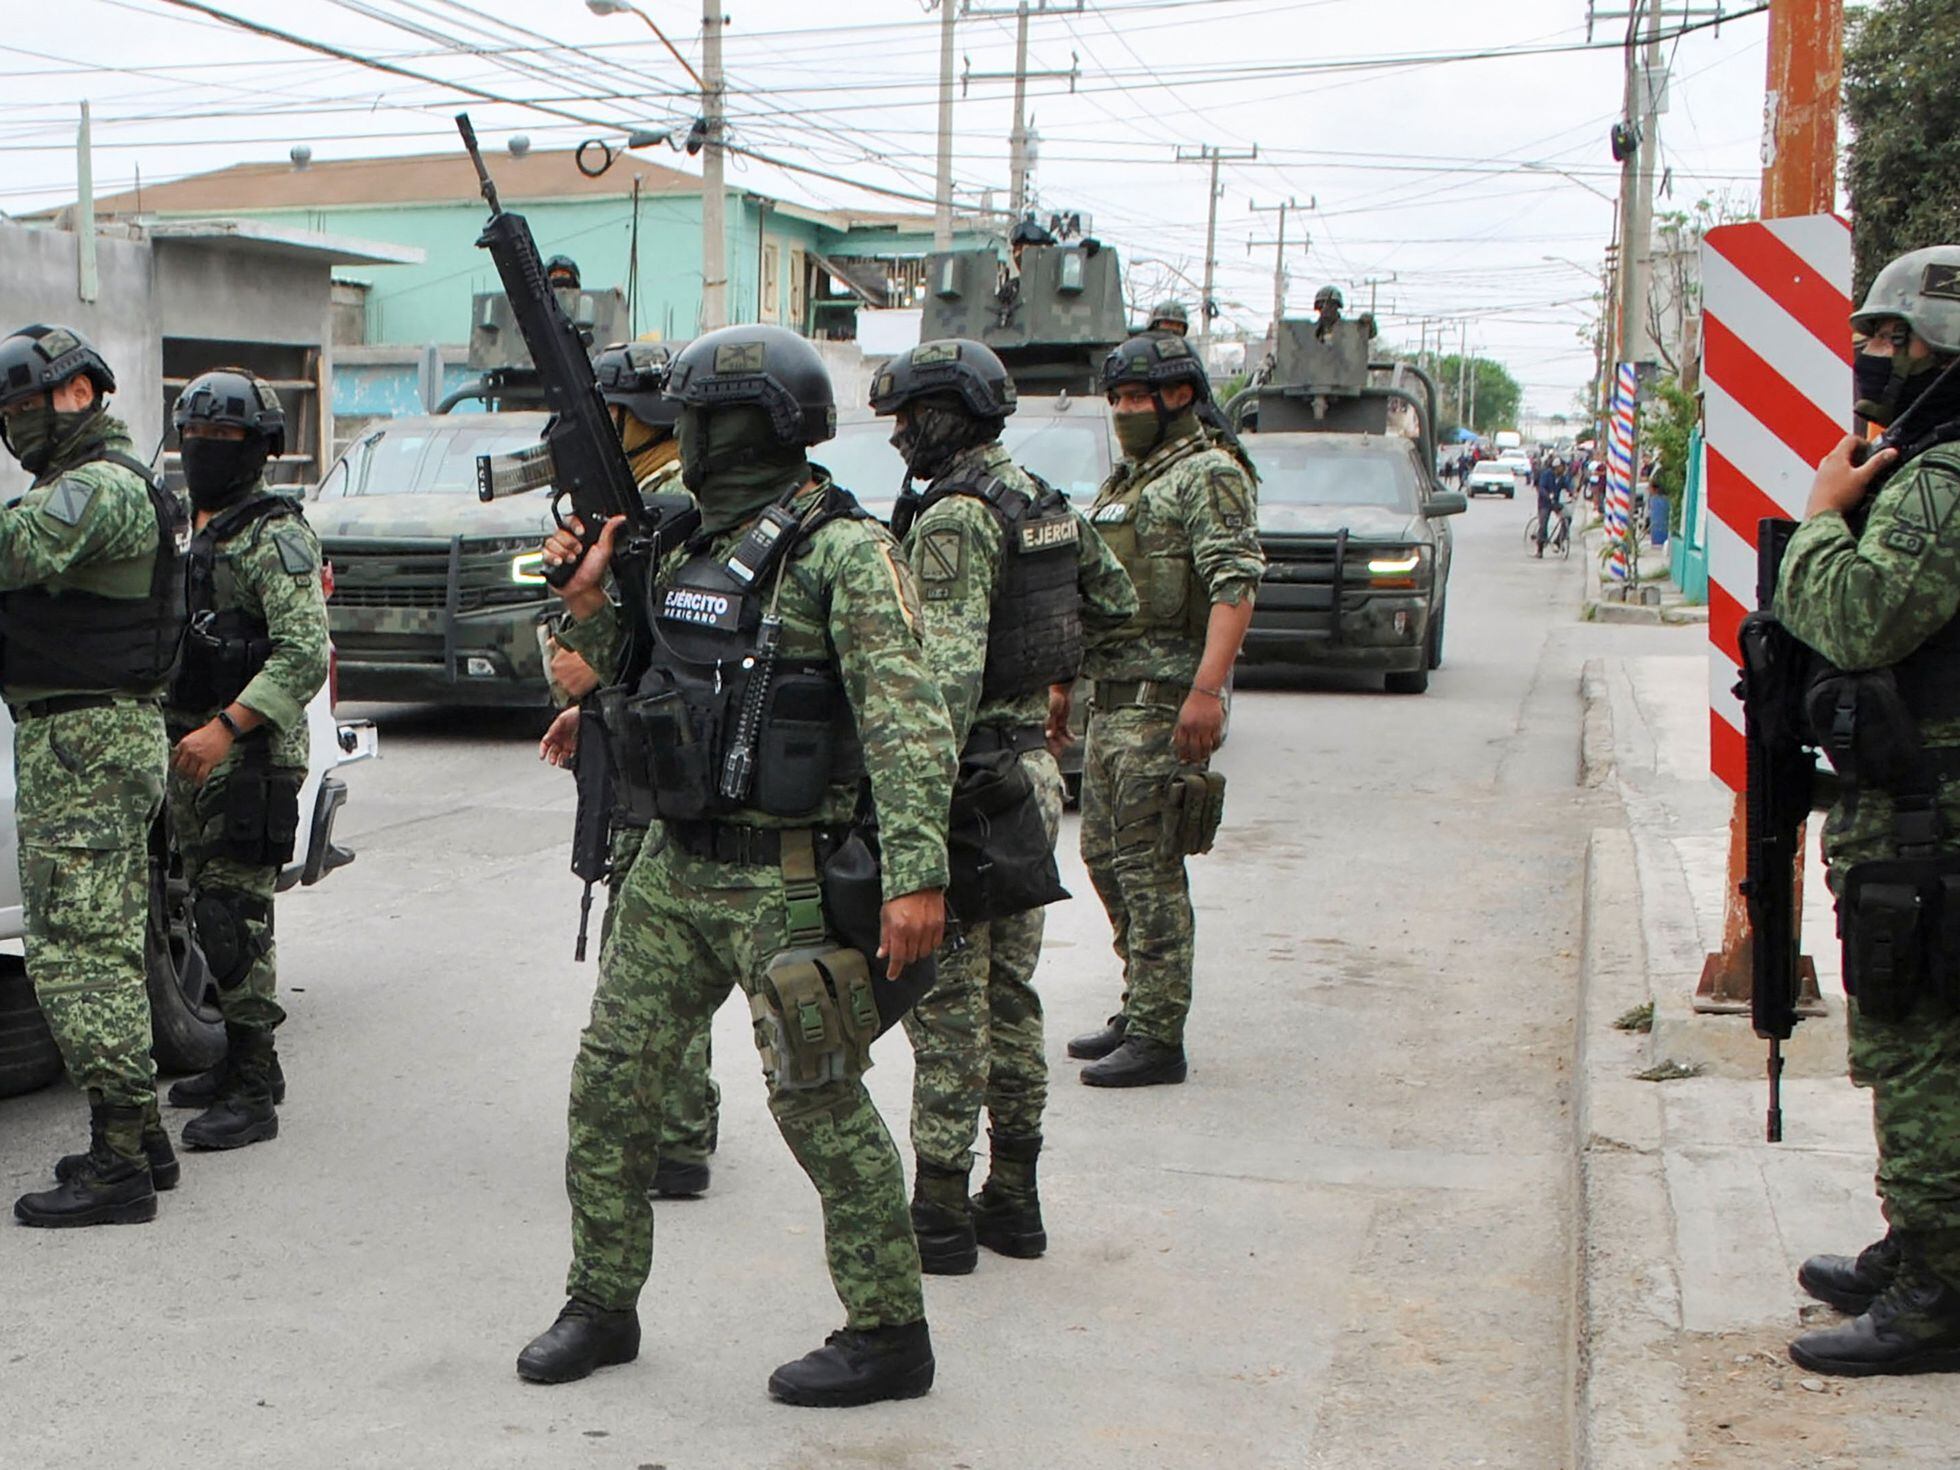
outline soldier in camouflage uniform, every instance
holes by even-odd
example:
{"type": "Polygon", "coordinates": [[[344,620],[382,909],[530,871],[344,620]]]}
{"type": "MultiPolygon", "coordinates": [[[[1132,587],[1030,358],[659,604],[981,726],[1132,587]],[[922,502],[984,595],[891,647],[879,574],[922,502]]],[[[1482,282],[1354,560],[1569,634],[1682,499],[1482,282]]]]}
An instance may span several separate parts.
{"type": "Polygon", "coordinates": [[[1917,966],[1901,961],[1886,984],[1864,958],[1863,934],[1887,932],[1859,866],[1889,859],[1908,899],[1902,911],[1938,912],[1942,878],[1960,854],[1960,443],[1960,378],[1948,371],[1960,356],[1960,246],[1939,246],[1906,254],[1881,271],[1852,322],[1867,338],[1854,362],[1860,411],[1898,443],[1853,466],[1856,439],[1848,439],[1819,466],[1802,525],[1790,540],[1779,582],[1775,611],[1788,629],[1837,667],[1811,688],[1812,722],[1848,785],[1826,822],[1824,847],[1845,937],[1851,1074],[1872,1091],[1879,1162],[1877,1181],[1889,1234],[1856,1257],[1820,1256],[1805,1262],[1798,1280],[1813,1295],[1856,1316],[1850,1323],[1797,1338],[1790,1355],[1811,1371],[1847,1376],[1960,1370],[1960,957],[1932,924],[1896,936],[1887,953],[1924,956],[1917,966]],[[1838,731],[1856,731],[1855,746],[1840,748],[1838,731]],[[1883,762],[1905,767],[1880,777],[1883,762]]]}
{"type": "MultiPolygon", "coordinates": [[[[1043,739],[1048,687],[1078,672],[1084,632],[1109,632],[1128,621],[1138,605],[1128,577],[1097,535],[1060,495],[1016,466],[999,438],[1015,389],[999,357],[979,342],[956,339],[923,344],[893,360],[873,384],[871,406],[898,419],[893,443],[930,490],[902,495],[892,521],[922,587],[926,659],[942,691],[963,757],[1014,749],[1036,788],[1050,846],[1058,833],[1064,800],[1061,774],[1043,739]]],[[[979,1244],[1011,1257],[1039,1257],[1047,1245],[1035,1181],[1047,1084],[1040,999],[1032,984],[1045,925],[1040,907],[963,929],[963,945],[940,952],[936,985],[904,1021],[915,1052],[911,1137],[916,1160],[912,1217],[924,1271],[961,1275],[975,1268],[979,1244]],[[970,1201],[966,1190],[982,1103],[990,1116],[990,1177],[970,1201]]]]}
{"type": "MultiPolygon", "coordinates": [[[[1187,843],[1170,804],[1174,781],[1204,769],[1223,736],[1225,687],[1248,625],[1264,562],[1256,532],[1256,490],[1232,455],[1212,445],[1195,410],[1211,396],[1203,369],[1181,338],[1132,338],[1109,355],[1101,375],[1125,458],[1102,487],[1088,516],[1137,586],[1140,610],[1119,632],[1088,650],[1083,671],[1094,680],[1083,777],[1081,852],[1111,920],[1125,979],[1123,1007],[1102,1029],[1070,1040],[1069,1055],[1094,1061],[1081,1075],[1088,1085],[1122,1087],[1182,1082],[1186,1074],[1183,1035],[1192,992],[1193,922],[1184,852],[1209,846],[1208,832],[1187,843]]],[[[1069,700],[1060,686],[1050,699],[1050,740],[1066,738],[1069,700]]]]}
{"type": "Polygon", "coordinates": [[[1143,336],[1168,335],[1184,338],[1188,333],[1189,323],[1187,310],[1182,303],[1175,300],[1165,300],[1154,309],[1143,336]]]}
{"type": "Polygon", "coordinates": [[[172,1087],[171,1105],[206,1109],[183,1129],[183,1141],[193,1148],[230,1149],[276,1137],[285,1084],[273,1039],[286,1014],[277,999],[274,896],[280,871],[293,855],[299,820],[298,796],[310,762],[306,707],[328,678],[329,642],[320,549],[295,497],[270,489],[263,478],[266,461],[285,452],[285,419],[275,391],[242,369],[220,369],[195,378],[182,391],[173,414],[193,516],[190,575],[192,619],[183,660],[166,699],[166,720],[173,742],[169,795],[173,828],[184,862],[196,932],[216,984],[228,1053],[216,1068],[172,1087]]]}
{"type": "MultiPolygon", "coordinates": [[[[621,342],[604,348],[593,367],[642,496],[683,493],[675,428],[679,406],[662,392],[673,355],[665,345],[621,342]]],[[[712,1026],[707,1024],[687,1046],[679,1071],[666,1092],[652,1191],[663,1198],[695,1198],[706,1192],[711,1181],[709,1158],[717,1147],[720,1091],[712,1076],[712,1026]]],[[[594,652],[608,667],[599,671],[551,636],[545,653],[555,700],[567,705],[541,740],[540,757],[564,767],[575,755],[579,713],[575,703],[614,677],[611,661],[594,652]]],[[[602,938],[610,930],[612,911],[647,832],[644,826],[619,813],[614,818],[608,881],[608,911],[602,923],[602,938]]]]}
{"type": "Polygon", "coordinates": [[[14,765],[28,971],[73,1083],[88,1092],[92,1146],[58,1164],[59,1187],[19,1198],[15,1217],[28,1226],[72,1226],[149,1221],[157,1213],[156,1189],[175,1185],[179,1171],[157,1113],[145,960],[149,836],[164,795],[167,744],[159,702],[183,629],[182,507],[132,454],[128,431],[105,407],[116,380],[100,354],[72,329],[32,325],[0,342],[0,438],[35,481],[21,500],[0,511],[0,634],[5,643],[4,695],[15,720],[14,765]]]}
{"type": "MultiPolygon", "coordinates": [[[[654,570],[655,626],[637,703],[616,722],[620,779],[642,790],[661,820],[626,879],[601,958],[601,979],[572,1076],[567,1170],[574,1239],[566,1308],[518,1358],[521,1377],[562,1383],[638,1355],[637,1299],[650,1271],[653,1221],[648,1199],[663,1098],[687,1045],[735,985],[750,997],[776,1122],[823,1200],[827,1261],[848,1320],[820,1349],[775,1371],[768,1390],[786,1402],[829,1407],[926,1393],[935,1371],[899,1156],[861,1080],[874,998],[906,968],[929,957],[943,935],[946,821],[955,760],[944,709],[919,651],[916,592],[889,536],[806,459],[806,449],[835,433],[830,379],[811,345],[781,328],[745,325],[705,335],[678,355],[668,391],[679,400],[683,477],[703,511],[700,535],[654,570]],[[877,965],[836,941],[818,877],[827,857],[862,849],[854,831],[866,802],[876,815],[883,897],[877,965]]],[[[607,659],[623,635],[619,613],[602,592],[615,521],[565,585],[568,648],[607,659]]],[[[546,544],[548,562],[577,558],[577,542],[561,532],[546,544]]]]}

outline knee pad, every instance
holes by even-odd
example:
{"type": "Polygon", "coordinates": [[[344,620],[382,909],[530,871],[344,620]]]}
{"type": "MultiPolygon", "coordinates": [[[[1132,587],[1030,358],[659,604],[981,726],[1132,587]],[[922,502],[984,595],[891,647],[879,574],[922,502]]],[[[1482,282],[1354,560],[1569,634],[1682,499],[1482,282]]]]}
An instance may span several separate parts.
{"type": "Polygon", "coordinates": [[[192,925],[207,965],[220,989],[229,990],[241,983],[255,963],[270,947],[272,924],[272,904],[236,890],[215,888],[199,890],[192,903],[192,925]],[[248,925],[252,919],[264,925],[264,937],[255,937],[248,925]]]}

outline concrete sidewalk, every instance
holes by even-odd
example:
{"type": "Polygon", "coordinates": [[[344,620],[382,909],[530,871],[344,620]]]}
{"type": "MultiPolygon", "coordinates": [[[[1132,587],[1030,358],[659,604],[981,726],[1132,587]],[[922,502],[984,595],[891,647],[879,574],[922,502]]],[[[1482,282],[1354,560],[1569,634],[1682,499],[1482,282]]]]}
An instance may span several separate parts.
{"type": "Polygon", "coordinates": [[[1786,1360],[1783,1345],[1807,1323],[1835,1318],[1796,1289],[1794,1270],[1812,1252],[1856,1250],[1884,1229],[1870,1185],[1874,1161],[1868,1096],[1845,1081],[1842,998],[1829,897],[1813,849],[1805,896],[1805,951],[1814,957],[1831,1013],[1800,1025],[1784,1087],[1785,1143],[1764,1143],[1764,1050],[1744,1017],[1694,1016],[1689,1003],[1705,952],[1720,946],[1730,799],[1708,778],[1708,668],[1702,633],[1683,629],[1680,654],[1594,661],[1586,670],[1586,779],[1618,788],[1627,824],[1594,832],[1588,858],[1575,1129],[1582,1189],[1577,1279],[1580,1328],[1574,1463],[1594,1467],[1951,1467],[1960,1461],[1960,1398],[1951,1379],[1839,1380],[1810,1377],[1786,1360]],[[1652,1035],[1615,1030],[1615,1019],[1650,1002],[1656,1018],[1652,1035]],[[1637,1074],[1666,1062],[1698,1074],[1666,1082],[1640,1081],[1637,1074]]]}

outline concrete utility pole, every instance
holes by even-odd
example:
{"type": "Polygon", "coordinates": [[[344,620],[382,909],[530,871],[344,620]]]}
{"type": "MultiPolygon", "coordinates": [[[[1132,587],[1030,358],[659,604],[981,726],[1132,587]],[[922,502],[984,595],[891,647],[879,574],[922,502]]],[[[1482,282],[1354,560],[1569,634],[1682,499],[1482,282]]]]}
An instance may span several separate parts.
{"type": "Polygon", "coordinates": [[[1200,326],[1197,349],[1200,362],[1207,365],[1215,307],[1214,289],[1217,206],[1220,197],[1219,170],[1224,160],[1249,160],[1257,157],[1257,146],[1242,150],[1224,150],[1212,145],[1201,145],[1195,153],[1180,145],[1175,153],[1177,161],[1209,162],[1209,191],[1206,250],[1202,299],[1200,303],[1200,326]]]}
{"type": "MultiPolygon", "coordinates": [[[[1761,211],[1763,219],[1823,213],[1834,209],[1843,41],[1842,0],[1770,0],[1761,211]]],[[[1740,889],[1747,867],[1745,798],[1738,794],[1732,802],[1722,949],[1706,956],[1693,1003],[1698,1012],[1746,1012],[1750,1009],[1753,962],[1752,938],[1740,889]]],[[[1812,961],[1800,957],[1799,1013],[1822,1013],[1812,961]]],[[[1796,910],[1801,917],[1806,833],[1800,828],[1794,867],[1796,910]]]]}
{"type": "Polygon", "coordinates": [[[953,95],[956,13],[953,0],[938,0],[942,18],[939,93],[937,123],[937,170],[935,196],[934,249],[942,253],[952,248],[952,165],[953,95]]]}
{"type": "Polygon", "coordinates": [[[722,46],[723,18],[721,0],[704,0],[702,57],[703,61],[702,115],[704,120],[702,226],[702,330],[713,331],[728,324],[727,301],[727,262],[724,209],[724,134],[722,46]]]}
{"type": "Polygon", "coordinates": [[[1465,393],[1469,364],[1467,338],[1468,318],[1460,322],[1459,368],[1457,385],[1456,404],[1457,412],[1464,427],[1469,427],[1468,419],[1464,415],[1466,400],[1465,393]]]}
{"type": "Polygon", "coordinates": [[[1395,283],[1398,279],[1397,273],[1392,272],[1386,276],[1365,278],[1359,284],[1370,291],[1369,306],[1369,313],[1372,317],[1377,311],[1377,294],[1379,285],[1395,283]]]}
{"type": "Polygon", "coordinates": [[[1623,150],[1621,185],[1620,283],[1621,361],[1638,362],[1651,359],[1654,352],[1646,317],[1651,274],[1651,222],[1655,158],[1658,152],[1658,113],[1665,72],[1659,40],[1662,0],[1636,0],[1626,18],[1624,119],[1636,130],[1623,150]],[[1644,48],[1637,44],[1644,12],[1646,37],[1644,48]]]}
{"type": "Polygon", "coordinates": [[[1011,181],[1010,212],[1017,222],[1029,206],[1031,162],[1031,136],[1026,123],[1026,83],[1032,78],[1068,79],[1072,93],[1080,74],[1078,58],[1072,55],[1070,68],[1030,72],[1027,66],[1029,15],[1083,11],[1087,0],[1077,0],[1073,6],[1050,4],[1048,0],[1035,0],[1032,10],[1027,0],[1020,0],[1013,10],[979,8],[964,0],[959,14],[966,17],[1003,17],[1011,13],[1016,18],[1016,58],[1013,73],[975,73],[968,69],[961,75],[962,96],[971,80],[1014,80],[1013,126],[1009,136],[1011,181]]]}
{"type": "MultiPolygon", "coordinates": [[[[1268,241],[1248,241],[1248,250],[1260,246],[1273,245],[1276,251],[1274,273],[1274,300],[1272,318],[1272,334],[1276,345],[1284,316],[1288,275],[1285,265],[1285,253],[1287,245],[1286,222],[1288,211],[1302,208],[1296,198],[1290,197],[1277,205],[1263,206],[1249,203],[1250,213],[1273,213],[1277,215],[1277,231],[1275,239],[1268,241]]],[[[1299,245],[1303,252],[1309,248],[1309,238],[1303,234],[1299,245]]],[[[1316,201],[1311,198],[1306,208],[1314,208],[1316,201]]]]}

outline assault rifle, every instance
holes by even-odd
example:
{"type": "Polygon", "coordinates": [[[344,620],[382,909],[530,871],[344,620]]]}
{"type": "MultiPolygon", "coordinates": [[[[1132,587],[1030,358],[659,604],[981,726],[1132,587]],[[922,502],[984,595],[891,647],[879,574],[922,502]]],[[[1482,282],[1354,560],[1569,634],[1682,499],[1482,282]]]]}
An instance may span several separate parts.
{"type": "Polygon", "coordinates": [[[1796,902],[1795,865],[1800,856],[1799,833],[1812,808],[1818,777],[1802,704],[1806,679],[1813,655],[1771,612],[1781,562],[1797,523],[1768,517],[1758,523],[1758,609],[1744,617],[1739,629],[1740,681],[1734,690],[1743,702],[1746,751],[1746,875],[1739,886],[1746,903],[1752,939],[1752,1021],[1756,1034],[1769,1042],[1767,1141],[1782,1141],[1782,1047],[1799,1020],[1800,920],[1796,902]]]}

